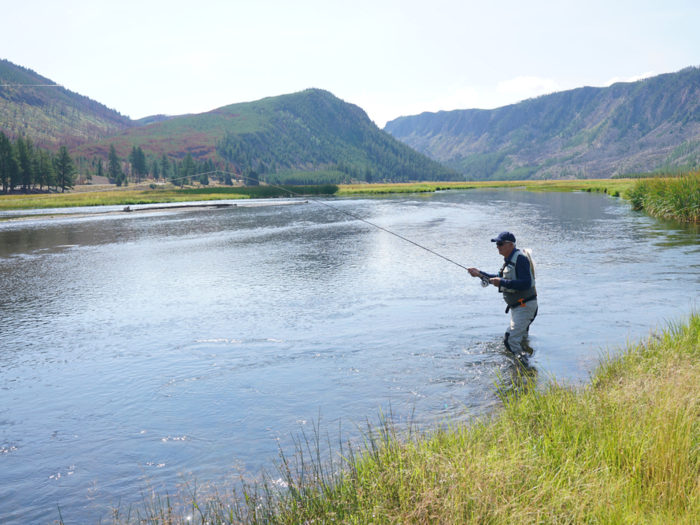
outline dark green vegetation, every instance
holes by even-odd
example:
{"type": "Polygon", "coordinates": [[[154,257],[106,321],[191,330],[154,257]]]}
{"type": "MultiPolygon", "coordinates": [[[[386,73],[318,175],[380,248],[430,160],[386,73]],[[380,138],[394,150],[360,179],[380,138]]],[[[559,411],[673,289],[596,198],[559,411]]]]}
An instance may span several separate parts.
{"type": "Polygon", "coordinates": [[[64,192],[66,188],[72,188],[75,180],[76,166],[66,146],[62,146],[56,155],[49,151],[34,147],[33,140],[19,136],[14,143],[2,132],[0,132],[0,184],[4,194],[20,191],[26,193],[47,190],[52,186],[56,192],[59,188],[64,192]]]}
{"type": "Polygon", "coordinates": [[[129,129],[119,135],[76,149],[79,154],[88,158],[95,156],[106,157],[111,145],[122,158],[135,146],[142,148],[148,158],[168,157],[182,159],[188,152],[196,161],[209,160],[220,168],[262,181],[293,184],[318,184],[360,181],[460,180],[459,174],[414,151],[378,128],[359,107],[342,101],[327,91],[312,89],[298,93],[263,99],[255,102],[230,105],[207,113],[160,121],[143,127],[129,129]]]}
{"type": "Polygon", "coordinates": [[[129,118],[93,100],[61,87],[45,87],[57,83],[28,69],[15,65],[8,61],[0,59],[0,130],[13,140],[22,135],[32,137],[36,146],[58,151],[59,145],[65,145],[70,148],[110,136],[135,124],[129,118]]]}
{"type": "Polygon", "coordinates": [[[606,88],[586,87],[543,96],[492,110],[460,110],[403,117],[387,123],[385,130],[419,151],[476,180],[502,180],[562,178],[606,178],[620,173],[688,170],[697,167],[700,157],[700,69],[692,67],[676,72],[632,83],[618,83],[606,88]]]}
{"type": "Polygon", "coordinates": [[[281,186],[277,187],[269,186],[239,187],[227,187],[205,188],[188,189],[180,190],[177,194],[184,195],[240,195],[252,198],[263,198],[286,197],[297,195],[307,196],[320,195],[334,195],[339,191],[339,187],[332,184],[324,184],[326,185],[306,186],[281,186]]]}
{"type": "Polygon", "coordinates": [[[635,209],[642,209],[651,215],[666,219],[674,219],[686,222],[700,223],[700,172],[696,171],[671,177],[661,177],[640,179],[627,191],[626,195],[635,209]]]}
{"type": "Polygon", "coordinates": [[[316,428],[314,436],[303,435],[296,443],[296,457],[280,456],[276,472],[265,474],[255,484],[243,478],[232,491],[203,490],[191,482],[176,496],[159,498],[151,489],[144,497],[144,506],[113,515],[113,523],[194,524],[294,524],[305,523],[372,524],[407,523],[426,524],[599,523],[659,523],[692,524],[700,522],[700,392],[697,387],[700,376],[700,317],[696,314],[616,356],[605,358],[586,387],[572,388],[551,381],[541,385],[525,371],[509,385],[500,385],[503,408],[489,418],[468,423],[446,424],[428,433],[398,429],[385,419],[379,427],[367,429],[362,450],[349,446],[321,454],[333,446],[323,443],[316,428]]]}

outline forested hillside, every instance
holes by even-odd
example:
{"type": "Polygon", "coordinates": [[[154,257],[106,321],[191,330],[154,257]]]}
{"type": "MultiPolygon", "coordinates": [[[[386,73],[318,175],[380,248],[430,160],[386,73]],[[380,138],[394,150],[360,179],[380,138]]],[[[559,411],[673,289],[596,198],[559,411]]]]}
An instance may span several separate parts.
{"type": "Polygon", "coordinates": [[[385,130],[413,148],[474,179],[576,178],[605,178],[622,173],[692,169],[697,167],[700,156],[700,68],[690,67],[675,73],[662,75],[632,83],[618,83],[606,88],[586,87],[543,96],[493,110],[458,110],[401,117],[386,124],[385,130]]]}
{"type": "Polygon", "coordinates": [[[55,86],[55,82],[40,75],[31,70],[0,59],[0,131],[14,141],[20,135],[31,137],[37,146],[56,150],[62,145],[73,147],[107,137],[136,124],[127,117],[89,98],[70,91],[62,87],[47,87],[55,86]]]}
{"type": "Polygon", "coordinates": [[[421,180],[453,180],[462,178],[458,173],[418,153],[378,128],[359,107],[345,102],[324,90],[310,89],[302,92],[227,106],[206,113],[175,118],[128,130],[113,137],[77,148],[76,153],[85,157],[106,157],[112,144],[120,156],[125,156],[136,144],[150,157],[157,158],[164,155],[181,159],[188,153],[196,160],[209,160],[218,165],[225,165],[238,174],[254,174],[262,180],[302,184],[311,183],[334,183],[355,180],[385,180],[398,181],[421,180]]]}

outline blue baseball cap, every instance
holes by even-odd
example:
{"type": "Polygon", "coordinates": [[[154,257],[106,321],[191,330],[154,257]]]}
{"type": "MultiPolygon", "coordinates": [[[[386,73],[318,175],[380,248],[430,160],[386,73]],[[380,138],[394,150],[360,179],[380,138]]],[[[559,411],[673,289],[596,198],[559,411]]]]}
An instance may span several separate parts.
{"type": "Polygon", "coordinates": [[[491,242],[511,242],[515,243],[516,239],[514,235],[508,231],[504,231],[499,234],[496,238],[491,239],[491,242]]]}

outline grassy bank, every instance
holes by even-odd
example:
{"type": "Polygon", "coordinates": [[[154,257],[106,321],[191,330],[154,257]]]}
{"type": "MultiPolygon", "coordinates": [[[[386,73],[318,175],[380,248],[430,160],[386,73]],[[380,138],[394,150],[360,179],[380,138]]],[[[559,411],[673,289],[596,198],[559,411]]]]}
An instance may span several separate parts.
{"type": "Polygon", "coordinates": [[[425,183],[369,184],[344,185],[286,186],[279,188],[268,186],[246,187],[232,187],[224,186],[181,189],[171,186],[160,189],[152,189],[147,186],[122,188],[118,189],[113,187],[92,189],[88,187],[82,187],[70,193],[56,194],[6,195],[0,196],[0,210],[42,209],[89,206],[114,205],[129,205],[246,198],[266,198],[283,197],[297,194],[314,196],[325,195],[371,195],[413,193],[426,193],[444,190],[452,190],[486,188],[522,188],[528,191],[549,191],[564,192],[577,191],[600,192],[615,196],[619,196],[634,184],[635,180],[625,179],[596,179],[591,180],[537,181],[453,182],[425,183]]]}
{"type": "Polygon", "coordinates": [[[700,222],[700,172],[692,172],[676,176],[670,177],[650,178],[637,180],[627,193],[627,197],[635,209],[642,209],[651,215],[661,218],[670,219],[675,219],[686,222],[700,222]]]}
{"type": "Polygon", "coordinates": [[[386,184],[368,184],[340,185],[339,195],[362,195],[400,193],[411,193],[432,192],[442,190],[472,189],[483,188],[522,188],[529,191],[548,191],[565,192],[576,191],[603,192],[611,195],[618,196],[633,184],[634,180],[624,179],[600,179],[580,180],[501,181],[453,182],[433,182],[386,184]]]}
{"type": "MultiPolygon", "coordinates": [[[[82,191],[60,194],[0,195],[0,211],[9,210],[59,208],[72,207],[114,205],[128,205],[233,199],[285,197],[291,196],[290,192],[282,189],[265,186],[256,187],[222,187],[177,189],[173,187],[166,189],[100,189],[92,191],[82,191]]],[[[331,195],[338,191],[338,186],[328,185],[320,186],[289,186],[290,190],[297,194],[306,195],[331,195]]]]}
{"type": "MultiPolygon", "coordinates": [[[[281,457],[278,473],[264,476],[257,484],[244,484],[238,491],[196,496],[192,485],[177,498],[163,499],[148,494],[133,523],[146,518],[153,524],[304,523],[326,524],[441,523],[700,523],[700,335],[700,316],[694,314],[686,322],[675,324],[617,356],[604,359],[587,387],[576,389],[552,383],[536,388],[507,389],[503,406],[493,417],[467,425],[458,423],[426,434],[407,434],[387,424],[367,434],[365,446],[360,454],[342,449],[343,469],[334,468],[317,456],[318,443],[299,442],[296,463],[281,457]]],[[[127,523],[129,519],[113,519],[117,523],[127,523]]]]}

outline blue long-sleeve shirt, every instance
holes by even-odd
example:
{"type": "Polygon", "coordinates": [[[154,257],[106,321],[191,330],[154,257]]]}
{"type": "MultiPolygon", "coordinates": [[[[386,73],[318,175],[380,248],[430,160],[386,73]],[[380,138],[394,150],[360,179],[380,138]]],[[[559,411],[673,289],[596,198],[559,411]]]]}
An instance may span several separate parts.
{"type": "MultiPolygon", "coordinates": [[[[501,279],[501,286],[508,289],[522,291],[527,290],[532,287],[532,281],[530,277],[530,262],[527,256],[518,257],[516,264],[516,275],[520,278],[516,279],[501,279]]],[[[490,278],[498,277],[498,274],[491,274],[481,271],[481,274],[490,278]]],[[[515,254],[515,250],[513,250],[509,257],[504,259],[506,263],[510,261],[515,254]]]]}

